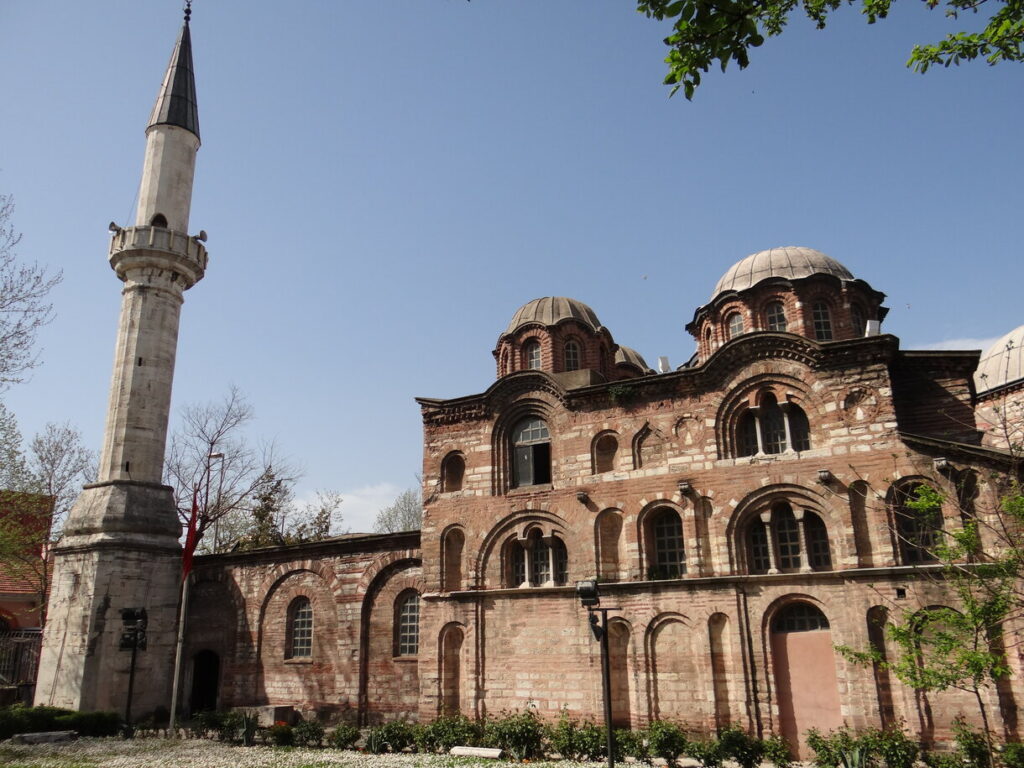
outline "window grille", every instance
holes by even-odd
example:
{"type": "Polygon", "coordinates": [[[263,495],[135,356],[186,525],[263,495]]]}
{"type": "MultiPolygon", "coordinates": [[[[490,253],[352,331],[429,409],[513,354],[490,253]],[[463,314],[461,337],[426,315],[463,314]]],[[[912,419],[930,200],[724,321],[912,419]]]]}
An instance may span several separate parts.
{"type": "Polygon", "coordinates": [[[413,593],[402,600],[398,612],[397,655],[402,656],[414,655],[418,654],[419,629],[419,618],[420,598],[418,594],[413,593]]]}
{"type": "Polygon", "coordinates": [[[539,343],[535,342],[530,342],[525,346],[526,368],[533,370],[537,370],[541,369],[541,348],[539,343]]]}
{"type": "Polygon", "coordinates": [[[727,337],[731,339],[735,338],[744,332],[744,325],[742,315],[738,312],[734,312],[728,316],[726,323],[727,325],[727,337]]]}
{"type": "Polygon", "coordinates": [[[831,341],[833,338],[831,318],[829,307],[824,302],[815,302],[812,308],[812,316],[815,338],[820,341],[831,341]]]}
{"type": "Polygon", "coordinates": [[[685,554],[683,545],[682,526],[679,515],[674,510],[663,510],[653,519],[653,539],[655,551],[655,563],[659,576],[665,578],[679,577],[685,573],[685,554]]]}
{"type": "Polygon", "coordinates": [[[817,608],[807,603],[797,602],[785,607],[777,614],[772,623],[772,632],[777,633],[804,632],[808,631],[825,630],[830,628],[829,622],[823,613],[817,608]]]}
{"type": "Polygon", "coordinates": [[[781,302],[775,301],[768,304],[765,311],[766,327],[767,331],[781,332],[785,332],[788,328],[784,305],[781,302]]]}
{"type": "Polygon", "coordinates": [[[565,345],[564,366],[566,371],[574,371],[580,369],[580,349],[578,344],[574,341],[568,341],[565,345]]]}
{"type": "Polygon", "coordinates": [[[289,658],[309,658],[312,654],[313,622],[313,614],[311,604],[308,598],[301,597],[292,602],[290,628],[291,638],[289,654],[289,658]]]}

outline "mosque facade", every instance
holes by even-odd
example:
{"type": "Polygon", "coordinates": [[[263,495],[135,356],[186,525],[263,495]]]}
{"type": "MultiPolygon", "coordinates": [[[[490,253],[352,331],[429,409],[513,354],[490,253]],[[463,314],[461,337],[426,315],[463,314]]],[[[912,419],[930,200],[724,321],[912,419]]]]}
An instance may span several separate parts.
{"type": "MultiPolygon", "coordinates": [[[[687,325],[698,351],[678,369],[654,371],[637,352],[618,343],[593,308],[571,297],[536,298],[516,311],[495,346],[496,381],[484,392],[451,399],[423,398],[423,529],[394,535],[352,534],[321,542],[196,558],[186,616],[180,702],[184,710],[263,706],[367,724],[398,718],[424,721],[446,712],[478,717],[531,706],[550,719],[562,712],[601,719],[600,651],[574,585],[595,578],[609,616],[612,716],[617,725],[638,727],[656,719],[671,719],[701,733],[729,724],[786,737],[803,754],[806,729],[902,725],[927,742],[946,741],[955,716],[977,720],[977,702],[963,691],[922,694],[903,685],[882,666],[856,665],[835,650],[838,645],[894,656],[884,625],[907,611],[950,603],[933,550],[941,532],[993,513],[1020,442],[1023,325],[987,353],[907,350],[883,329],[885,296],[837,261],[809,247],[782,247],[755,253],[731,266],[687,325]],[[906,503],[923,484],[944,496],[942,519],[925,524],[906,503]]],[[[128,655],[118,652],[120,606],[147,605],[150,621],[139,714],[170,701],[173,638],[177,628],[177,521],[160,473],[182,293],[202,277],[208,261],[201,237],[187,235],[192,170],[199,139],[187,22],[147,132],[147,161],[137,222],[114,233],[110,262],[126,285],[100,481],[84,489],[58,546],[36,703],[120,709],[128,677],[128,655]]],[[[1005,736],[1016,738],[1021,666],[1016,643],[1006,643],[1013,675],[984,692],[986,706],[1005,736]]]]}

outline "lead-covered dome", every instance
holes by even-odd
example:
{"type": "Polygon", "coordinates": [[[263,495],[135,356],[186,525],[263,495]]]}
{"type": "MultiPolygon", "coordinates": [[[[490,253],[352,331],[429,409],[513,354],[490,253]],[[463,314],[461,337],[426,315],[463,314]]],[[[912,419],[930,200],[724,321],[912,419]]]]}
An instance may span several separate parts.
{"type": "Polygon", "coordinates": [[[587,305],[575,299],[564,297],[543,297],[531,301],[517,310],[505,332],[506,335],[515,333],[519,328],[531,324],[539,324],[545,326],[554,326],[565,320],[574,320],[596,331],[602,327],[595,312],[587,305]]]}
{"type": "Polygon", "coordinates": [[[1024,325],[1021,325],[997,341],[981,355],[975,374],[975,382],[976,390],[979,395],[995,390],[1024,378],[1024,325]]]}
{"type": "Polygon", "coordinates": [[[712,299],[727,291],[742,291],[770,278],[781,278],[786,279],[803,278],[818,274],[834,276],[842,280],[854,280],[853,275],[847,268],[834,259],[819,251],[805,247],[788,246],[773,248],[752,254],[733,265],[718,282],[712,294],[712,299]]]}

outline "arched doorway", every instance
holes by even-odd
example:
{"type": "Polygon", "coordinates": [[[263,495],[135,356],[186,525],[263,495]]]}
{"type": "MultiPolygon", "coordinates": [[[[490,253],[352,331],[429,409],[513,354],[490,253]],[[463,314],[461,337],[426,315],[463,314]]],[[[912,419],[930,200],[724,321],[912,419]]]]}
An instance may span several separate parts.
{"type": "Polygon", "coordinates": [[[779,724],[782,735],[795,750],[799,759],[807,759],[811,753],[803,737],[808,729],[815,728],[823,732],[838,728],[843,724],[830,625],[826,617],[817,607],[805,602],[793,602],[781,609],[772,619],[770,629],[770,641],[779,713],[779,724]]]}
{"type": "Polygon", "coordinates": [[[193,657],[192,684],[189,706],[191,714],[202,711],[212,711],[217,710],[219,682],[219,655],[207,649],[199,652],[193,657]]]}

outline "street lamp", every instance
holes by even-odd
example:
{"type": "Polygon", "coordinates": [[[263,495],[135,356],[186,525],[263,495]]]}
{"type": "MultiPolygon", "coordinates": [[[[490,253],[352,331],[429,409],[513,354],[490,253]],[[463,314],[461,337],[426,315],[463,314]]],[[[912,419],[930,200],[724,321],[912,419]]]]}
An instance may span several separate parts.
{"type": "Polygon", "coordinates": [[[125,738],[132,738],[134,731],[131,711],[137,654],[138,650],[145,650],[147,646],[146,628],[149,623],[146,608],[122,608],[120,612],[123,626],[119,642],[119,650],[130,650],[131,654],[127,695],[125,709],[125,727],[124,734],[125,738]]]}
{"type": "Polygon", "coordinates": [[[613,737],[609,641],[607,611],[620,609],[611,607],[600,607],[598,583],[596,578],[577,582],[576,591],[582,606],[587,608],[592,632],[601,645],[602,685],[606,736],[607,766],[611,768],[615,767],[613,737]],[[597,613],[601,615],[599,620],[597,613]]]}

